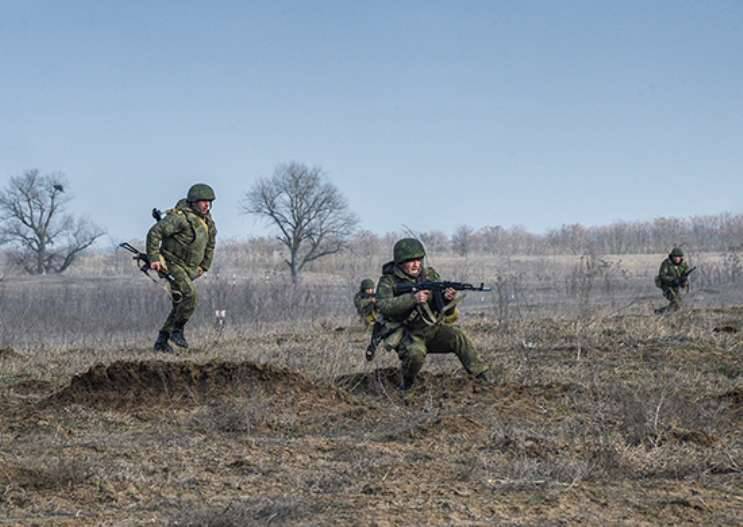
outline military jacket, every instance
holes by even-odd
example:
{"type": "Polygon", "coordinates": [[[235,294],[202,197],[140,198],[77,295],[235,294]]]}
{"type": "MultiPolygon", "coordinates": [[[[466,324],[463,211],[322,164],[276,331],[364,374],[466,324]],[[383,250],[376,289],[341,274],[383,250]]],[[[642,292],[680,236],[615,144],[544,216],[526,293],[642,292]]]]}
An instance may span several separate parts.
{"type": "MultiPolygon", "coordinates": [[[[377,306],[385,322],[395,324],[403,325],[414,332],[425,329],[427,325],[422,318],[415,297],[414,293],[395,294],[397,285],[405,283],[419,283],[425,281],[440,281],[442,277],[431,267],[425,268],[419,276],[414,278],[407,275],[393,261],[383,265],[383,274],[378,283],[377,290],[377,306]]],[[[444,323],[452,324],[458,319],[459,314],[456,308],[444,319],[444,323]]],[[[428,302],[428,306],[433,314],[438,316],[432,297],[428,302]]]]}
{"type": "Polygon", "coordinates": [[[184,268],[192,279],[207,271],[211,266],[215,250],[217,229],[210,213],[203,215],[191,207],[185,199],[179,201],[175,208],[169,210],[164,218],[153,226],[149,231],[147,237],[147,254],[151,261],[163,260],[166,265],[175,264],[184,268]]]}
{"type": "Polygon", "coordinates": [[[674,282],[684,276],[688,271],[688,265],[684,260],[678,265],[674,264],[670,257],[664,260],[661,265],[659,271],[656,281],[658,286],[663,288],[670,287],[675,287],[674,282]]]}

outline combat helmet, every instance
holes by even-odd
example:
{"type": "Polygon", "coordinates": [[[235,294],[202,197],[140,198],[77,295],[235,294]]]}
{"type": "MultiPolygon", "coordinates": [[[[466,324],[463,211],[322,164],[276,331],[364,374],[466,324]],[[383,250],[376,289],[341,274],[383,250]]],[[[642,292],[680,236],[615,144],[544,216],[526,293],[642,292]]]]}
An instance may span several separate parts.
{"type": "Polygon", "coordinates": [[[395,243],[393,250],[393,255],[395,264],[399,264],[410,260],[421,259],[425,257],[425,250],[422,243],[418,240],[413,238],[403,238],[395,243]]]}
{"type": "Polygon", "coordinates": [[[674,247],[671,251],[669,255],[671,258],[676,257],[684,257],[684,255],[683,250],[679,247],[674,247]]]}
{"type": "Polygon", "coordinates": [[[375,288],[375,284],[373,280],[368,278],[362,280],[360,285],[360,289],[361,291],[365,291],[368,289],[373,289],[375,288]]]}
{"type": "Polygon", "coordinates": [[[215,201],[215,194],[211,186],[202,183],[198,183],[191,186],[188,191],[187,196],[187,201],[192,202],[204,200],[207,201],[215,201]]]}

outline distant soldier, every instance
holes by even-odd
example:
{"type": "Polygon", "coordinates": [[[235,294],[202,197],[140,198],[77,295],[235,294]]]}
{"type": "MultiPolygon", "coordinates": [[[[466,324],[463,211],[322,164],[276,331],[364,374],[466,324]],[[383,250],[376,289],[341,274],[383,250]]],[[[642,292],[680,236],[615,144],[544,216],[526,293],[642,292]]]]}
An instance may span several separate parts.
{"type": "Polygon", "coordinates": [[[423,268],[424,246],[416,239],[406,238],[398,241],[393,248],[394,260],[383,265],[383,274],[379,281],[377,291],[377,305],[383,318],[385,347],[396,350],[401,361],[401,390],[407,390],[412,387],[428,353],[455,353],[467,372],[483,381],[488,381],[486,365],[482,362],[471,341],[461,329],[454,325],[460,316],[455,301],[458,292],[453,289],[444,290],[443,297],[447,305],[442,312],[437,312],[430,290],[420,290],[416,292],[398,294],[397,287],[402,284],[420,283],[426,280],[439,281],[441,276],[432,268],[423,268]]]}
{"type": "Polygon", "coordinates": [[[655,310],[656,314],[661,314],[678,311],[682,305],[682,300],[681,289],[688,289],[688,276],[690,272],[687,264],[684,260],[684,254],[681,248],[675,246],[664,261],[661,264],[658,274],[655,279],[656,286],[662,289],[664,297],[669,301],[669,305],[655,310]]]}
{"type": "Polygon", "coordinates": [[[213,260],[217,230],[210,213],[215,196],[213,189],[207,184],[195,184],[189,189],[186,199],[182,199],[159,221],[148,231],[146,248],[151,270],[167,272],[175,278],[172,286],[172,309],[160,331],[154,346],[154,351],[165,352],[174,352],[168,342],[170,340],[179,347],[187,348],[188,344],[184,332],[184,327],[194,312],[197,301],[197,294],[193,281],[209,270],[213,260]]]}
{"type": "Polygon", "coordinates": [[[372,279],[367,278],[361,281],[360,288],[354,297],[354,305],[362,321],[368,327],[372,325],[378,318],[378,310],[376,304],[375,285],[372,279]]]}

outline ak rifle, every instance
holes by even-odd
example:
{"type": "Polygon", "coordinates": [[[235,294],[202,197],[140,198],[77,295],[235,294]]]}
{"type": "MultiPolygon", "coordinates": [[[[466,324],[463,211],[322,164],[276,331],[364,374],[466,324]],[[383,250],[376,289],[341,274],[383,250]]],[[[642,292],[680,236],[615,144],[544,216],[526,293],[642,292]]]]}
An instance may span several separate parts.
{"type": "Polygon", "coordinates": [[[441,312],[447,303],[444,298],[443,294],[445,290],[450,289],[458,291],[478,291],[487,292],[493,289],[485,287],[483,282],[478,287],[470,283],[447,281],[430,281],[426,280],[418,283],[400,283],[395,286],[395,293],[398,295],[409,293],[416,293],[424,290],[431,291],[433,298],[436,311],[441,312]]]}
{"type": "MultiPolygon", "coordinates": [[[[136,261],[140,271],[154,281],[158,281],[149,274],[151,262],[147,254],[140,251],[129,243],[125,242],[118,245],[120,247],[135,255],[131,258],[136,261]]],[[[175,286],[175,277],[171,274],[165,271],[158,271],[157,274],[169,282],[171,286],[175,286]]]]}

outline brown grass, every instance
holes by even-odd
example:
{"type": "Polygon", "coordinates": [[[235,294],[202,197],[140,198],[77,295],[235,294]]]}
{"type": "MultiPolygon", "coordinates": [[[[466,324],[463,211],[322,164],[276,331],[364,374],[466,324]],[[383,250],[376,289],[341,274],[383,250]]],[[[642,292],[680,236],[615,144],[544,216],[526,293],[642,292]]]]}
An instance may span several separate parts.
{"type": "Polygon", "coordinates": [[[643,306],[633,314],[596,310],[583,316],[503,321],[487,315],[467,317],[464,326],[487,361],[498,369],[497,384],[485,386],[466,377],[453,356],[430,356],[416,390],[403,397],[397,390],[397,358],[383,350],[371,365],[362,358],[367,334],[344,319],[264,324],[250,331],[229,329],[220,337],[193,332],[194,350],[166,357],[152,355],[147,340],[120,347],[42,347],[5,353],[0,363],[0,517],[6,525],[136,525],[149,523],[177,525],[549,525],[569,523],[731,525],[743,514],[742,335],[712,330],[739,317],[740,309],[706,309],[657,319],[643,306]]]}

